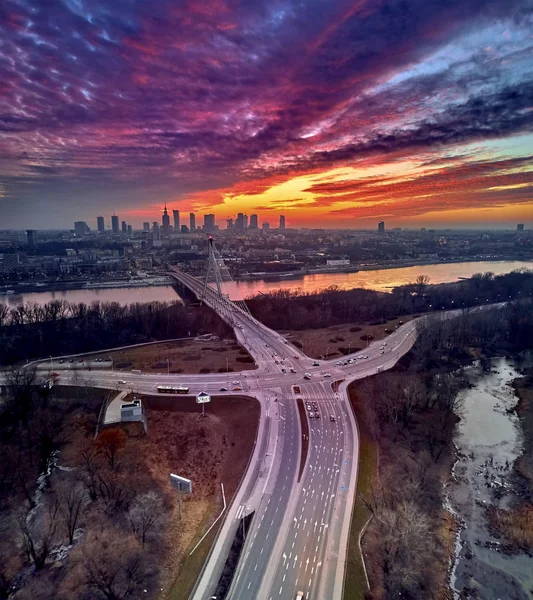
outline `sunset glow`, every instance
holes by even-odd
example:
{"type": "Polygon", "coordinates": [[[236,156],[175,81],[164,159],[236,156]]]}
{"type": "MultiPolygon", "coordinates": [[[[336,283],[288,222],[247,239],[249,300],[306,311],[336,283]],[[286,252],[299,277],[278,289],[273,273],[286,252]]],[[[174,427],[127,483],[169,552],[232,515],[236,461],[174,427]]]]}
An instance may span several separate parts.
{"type": "Polygon", "coordinates": [[[116,212],[136,225],[159,218],[164,203],[183,212],[215,213],[219,226],[238,212],[257,213],[260,221],[276,222],[285,213],[289,227],[373,227],[383,219],[393,226],[512,226],[519,221],[533,226],[533,45],[531,4],[525,0],[498,0],[377,2],[373,0],[238,2],[232,0],[131,2],[105,0],[44,4],[35,0],[6,0],[0,9],[0,207],[4,226],[31,227],[33,219],[47,226],[70,226],[76,218],[94,222],[96,215],[116,212]]]}

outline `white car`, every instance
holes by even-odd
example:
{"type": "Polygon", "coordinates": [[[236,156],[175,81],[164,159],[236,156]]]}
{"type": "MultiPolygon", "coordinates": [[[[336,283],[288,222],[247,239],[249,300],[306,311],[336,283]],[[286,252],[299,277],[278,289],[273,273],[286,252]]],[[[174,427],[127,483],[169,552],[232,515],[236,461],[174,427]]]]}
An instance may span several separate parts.
{"type": "Polygon", "coordinates": [[[125,380],[118,380],[118,384],[119,384],[123,385],[127,383],[125,380]]]}
{"type": "Polygon", "coordinates": [[[240,383],[240,382],[236,380],[232,382],[234,386],[235,385],[239,385],[240,383]]]}
{"type": "Polygon", "coordinates": [[[331,374],[330,373],[326,373],[325,372],[324,377],[331,377],[331,374]]]}

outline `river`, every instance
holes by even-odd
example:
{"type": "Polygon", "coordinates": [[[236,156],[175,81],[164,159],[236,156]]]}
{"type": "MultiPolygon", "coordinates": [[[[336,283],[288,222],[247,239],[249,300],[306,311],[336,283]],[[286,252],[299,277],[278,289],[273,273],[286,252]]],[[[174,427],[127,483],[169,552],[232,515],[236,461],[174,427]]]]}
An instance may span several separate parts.
{"type": "Polygon", "coordinates": [[[522,453],[522,433],[517,416],[512,411],[518,401],[510,382],[520,376],[512,360],[503,358],[493,360],[493,372],[480,374],[477,367],[468,368],[465,372],[474,386],[462,392],[462,408],[455,438],[458,459],[454,469],[454,482],[449,489],[449,499],[453,511],[463,524],[457,541],[456,560],[452,573],[451,583],[457,597],[474,597],[486,600],[529,600],[533,598],[533,557],[521,553],[510,556],[500,551],[501,540],[496,539],[489,530],[485,507],[492,505],[504,509],[508,508],[512,497],[511,477],[513,462],[522,453]],[[476,595],[469,595],[467,590],[476,590],[476,595]]]}
{"type": "MultiPolygon", "coordinates": [[[[228,286],[225,291],[235,298],[252,296],[277,290],[301,290],[305,292],[314,292],[335,285],[341,289],[364,288],[386,292],[390,292],[392,288],[415,281],[418,275],[424,274],[430,276],[430,283],[436,284],[456,281],[460,278],[470,278],[474,273],[491,271],[496,274],[500,274],[523,268],[533,268],[533,261],[485,261],[479,262],[445,263],[389,269],[361,271],[354,273],[326,273],[287,278],[282,277],[278,280],[267,280],[239,281],[235,283],[235,290],[228,286]]],[[[42,304],[54,299],[61,299],[73,302],[84,302],[89,303],[95,300],[125,304],[134,302],[169,301],[178,299],[177,294],[171,286],[101,289],[52,292],[42,292],[8,296],[0,296],[0,302],[15,304],[22,302],[34,302],[42,304]]]]}

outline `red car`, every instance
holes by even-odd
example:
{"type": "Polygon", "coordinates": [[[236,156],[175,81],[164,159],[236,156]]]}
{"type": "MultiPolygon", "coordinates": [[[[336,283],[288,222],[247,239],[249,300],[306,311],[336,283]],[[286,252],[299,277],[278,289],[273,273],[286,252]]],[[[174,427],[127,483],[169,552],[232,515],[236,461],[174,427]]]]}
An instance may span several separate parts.
{"type": "Polygon", "coordinates": [[[233,391],[242,391],[242,388],[237,386],[235,386],[234,388],[233,386],[233,391]]]}

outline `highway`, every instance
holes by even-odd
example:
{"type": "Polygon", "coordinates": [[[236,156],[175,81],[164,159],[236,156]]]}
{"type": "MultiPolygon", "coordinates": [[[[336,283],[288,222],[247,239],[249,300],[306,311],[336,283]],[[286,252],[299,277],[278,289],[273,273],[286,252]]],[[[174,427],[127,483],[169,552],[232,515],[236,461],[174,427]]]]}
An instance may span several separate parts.
{"type": "MultiPolygon", "coordinates": [[[[186,385],[194,395],[201,391],[232,395],[232,387],[240,387],[245,394],[257,398],[261,405],[260,425],[254,453],[240,488],[229,507],[212,551],[191,597],[195,600],[204,600],[213,595],[241,516],[255,512],[228,598],[239,600],[293,599],[300,590],[305,593],[305,599],[332,600],[342,598],[347,543],[356,485],[359,441],[346,390],[349,383],[390,368],[411,348],[416,337],[417,320],[406,323],[388,337],[383,348],[380,341],[343,359],[355,359],[354,364],[340,365],[333,361],[313,361],[277,333],[266,327],[209,286],[204,301],[232,326],[239,341],[252,355],[257,365],[257,370],[231,374],[230,386],[227,374],[187,375],[172,375],[114,372],[103,362],[70,363],[53,359],[39,363],[39,369],[61,372],[60,382],[155,394],[157,385],[186,385]],[[300,462],[302,435],[296,400],[301,397],[306,402],[316,403],[318,418],[307,415],[309,426],[309,450],[301,481],[297,481],[300,462]],[[91,366],[91,371],[74,369],[74,365],[91,366]],[[331,384],[341,380],[338,392],[334,392],[331,384]],[[220,392],[221,387],[228,388],[229,392],[220,392]]],[[[191,276],[175,271],[174,276],[200,296],[204,284],[191,276]]]]}

